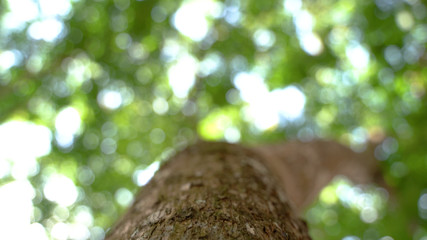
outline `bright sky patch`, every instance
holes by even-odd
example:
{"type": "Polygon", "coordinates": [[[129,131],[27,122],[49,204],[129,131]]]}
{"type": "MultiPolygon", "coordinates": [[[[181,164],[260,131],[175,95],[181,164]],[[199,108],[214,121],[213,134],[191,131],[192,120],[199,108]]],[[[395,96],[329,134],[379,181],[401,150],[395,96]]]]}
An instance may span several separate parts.
{"type": "Polygon", "coordinates": [[[210,16],[215,17],[219,17],[222,10],[220,4],[210,0],[192,0],[184,3],[175,13],[172,19],[173,26],[184,35],[190,38],[194,41],[201,41],[207,34],[211,25],[209,23],[206,18],[210,16]]]}
{"type": "Polygon", "coordinates": [[[118,109],[122,104],[123,102],[122,96],[120,92],[113,90],[109,90],[103,89],[105,90],[100,91],[97,97],[97,98],[99,105],[107,109],[112,110],[118,109]]]}
{"type": "Polygon", "coordinates": [[[0,125],[0,159],[11,159],[15,161],[24,158],[37,158],[49,154],[51,149],[51,138],[52,138],[50,130],[46,127],[29,122],[19,121],[11,121],[0,125]]]}
{"type": "Polygon", "coordinates": [[[359,69],[364,69],[368,67],[370,58],[369,53],[364,47],[359,44],[355,43],[349,45],[346,49],[346,54],[350,62],[353,66],[354,68],[359,69]]]}
{"type": "Polygon", "coordinates": [[[57,141],[60,146],[65,148],[71,146],[73,143],[75,134],[80,130],[81,120],[79,112],[75,108],[71,107],[67,107],[59,112],[55,120],[55,124],[56,132],[55,137],[57,141]]]}
{"type": "Polygon", "coordinates": [[[38,19],[38,21],[32,23],[28,29],[28,33],[30,37],[36,40],[42,40],[51,42],[57,39],[65,28],[60,18],[66,16],[71,10],[72,6],[69,0],[39,0],[38,2],[30,0],[8,0],[9,10],[4,17],[5,18],[2,22],[4,28],[11,30],[21,30],[26,24],[38,19]]]}
{"type": "Polygon", "coordinates": [[[189,91],[195,82],[195,75],[198,69],[198,64],[197,60],[193,57],[188,55],[186,55],[178,59],[177,63],[170,67],[168,73],[169,83],[175,95],[180,98],[185,98],[188,94],[189,91]]]}
{"type": "Polygon", "coordinates": [[[139,186],[143,186],[147,184],[149,180],[153,177],[155,173],[159,168],[160,165],[158,161],[157,161],[153,163],[146,168],[142,170],[138,170],[134,172],[133,179],[135,183],[139,186]]]}
{"type": "Polygon", "coordinates": [[[236,75],[234,79],[234,84],[239,91],[242,99],[250,105],[245,110],[246,115],[254,124],[259,130],[265,130],[276,126],[280,124],[286,124],[286,121],[293,121],[302,116],[305,104],[305,96],[296,86],[289,86],[282,89],[277,89],[270,92],[262,77],[256,74],[243,72],[236,75]]]}
{"type": "Polygon", "coordinates": [[[29,235],[31,226],[30,224],[31,220],[31,215],[33,210],[32,201],[35,195],[34,189],[28,180],[20,180],[18,181],[14,181],[0,187],[0,239],[30,239],[28,238],[36,239],[34,235],[32,236],[29,235]]]}
{"type": "Polygon", "coordinates": [[[56,174],[49,177],[44,187],[43,192],[45,197],[49,200],[58,204],[58,205],[66,207],[72,205],[77,200],[78,194],[77,189],[75,186],[73,181],[67,177],[59,174],[56,174]]]}

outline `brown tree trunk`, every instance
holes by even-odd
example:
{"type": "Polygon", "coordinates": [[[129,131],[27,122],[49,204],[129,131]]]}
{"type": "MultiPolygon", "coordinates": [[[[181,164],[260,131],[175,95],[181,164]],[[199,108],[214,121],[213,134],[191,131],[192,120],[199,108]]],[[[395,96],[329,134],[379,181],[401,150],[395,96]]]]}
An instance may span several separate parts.
{"type": "Polygon", "coordinates": [[[271,145],[259,146],[253,149],[262,155],[262,159],[274,175],[278,177],[280,183],[285,190],[290,201],[297,211],[300,212],[315,200],[320,192],[335,176],[340,175],[349,178],[353,183],[362,184],[374,183],[390,191],[383,178],[378,162],[374,157],[375,144],[370,143],[365,151],[361,153],[354,152],[349,148],[334,141],[320,140],[315,140],[309,142],[291,141],[284,143],[271,145]]]}
{"type": "Polygon", "coordinates": [[[174,157],[165,164],[148,184],[138,194],[133,205],[107,236],[106,240],[153,239],[299,239],[310,239],[305,222],[299,219],[296,213],[290,205],[289,201],[273,174],[264,164],[265,152],[260,154],[254,151],[240,146],[223,143],[208,143],[202,142],[185,150],[174,157]]]}

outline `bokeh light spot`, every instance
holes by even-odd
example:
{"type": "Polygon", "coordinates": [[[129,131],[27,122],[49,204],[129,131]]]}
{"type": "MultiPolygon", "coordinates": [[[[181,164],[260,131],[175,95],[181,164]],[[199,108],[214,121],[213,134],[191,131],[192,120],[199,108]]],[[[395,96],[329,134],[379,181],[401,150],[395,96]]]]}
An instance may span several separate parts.
{"type": "Polygon", "coordinates": [[[126,207],[130,205],[130,204],[133,200],[133,194],[128,189],[124,188],[121,188],[117,190],[115,194],[115,199],[119,205],[123,206],[121,207],[126,207]]]}
{"type": "Polygon", "coordinates": [[[302,5],[302,1],[300,0],[284,0],[284,7],[285,11],[289,13],[293,13],[297,12],[301,9],[302,5]]]}
{"type": "Polygon", "coordinates": [[[155,99],[152,104],[153,110],[156,113],[160,115],[166,114],[169,108],[169,105],[167,101],[163,98],[159,97],[155,99]]]}
{"type": "Polygon", "coordinates": [[[401,30],[406,31],[410,30],[414,25],[415,22],[413,17],[411,13],[407,11],[401,11],[396,14],[396,22],[398,26],[401,30]]]}
{"type": "Polygon", "coordinates": [[[314,56],[318,55],[322,53],[324,48],[323,43],[319,36],[317,34],[313,33],[309,32],[311,33],[305,33],[300,36],[300,42],[303,49],[303,50],[309,54],[314,56]]]}
{"type": "Polygon", "coordinates": [[[18,181],[13,181],[0,187],[0,230],[0,239],[26,239],[25,232],[29,226],[32,210],[32,200],[35,195],[34,189],[28,180],[20,180],[18,181]]]}
{"type": "Polygon", "coordinates": [[[276,89],[270,92],[267,87],[262,77],[256,74],[243,72],[236,75],[233,80],[234,84],[239,91],[242,99],[250,105],[246,109],[246,115],[259,130],[265,130],[281,124],[285,125],[289,121],[293,121],[302,116],[305,104],[305,96],[296,86],[289,86],[282,89],[276,89]]]}
{"type": "Polygon", "coordinates": [[[363,208],[360,214],[360,216],[363,221],[367,223],[371,223],[377,220],[378,216],[378,213],[376,209],[372,207],[365,207],[367,208],[363,208]]]}
{"type": "Polygon", "coordinates": [[[427,193],[425,193],[421,195],[418,201],[418,209],[420,217],[424,219],[427,219],[427,193]]]}
{"type": "Polygon", "coordinates": [[[187,55],[179,58],[176,64],[169,68],[168,75],[169,83],[174,93],[177,97],[182,98],[186,97],[191,88],[195,82],[195,75],[197,71],[198,67],[198,62],[194,57],[187,55]]]}
{"type": "Polygon", "coordinates": [[[115,153],[117,148],[117,144],[115,140],[111,138],[105,138],[101,143],[101,150],[103,153],[108,155],[111,154],[115,153]]]}
{"type": "Polygon", "coordinates": [[[154,175],[157,170],[159,169],[160,164],[157,160],[156,162],[154,162],[143,170],[139,170],[135,171],[133,175],[133,182],[139,186],[145,186],[154,175]]]}
{"type": "Polygon", "coordinates": [[[348,58],[353,66],[354,67],[358,69],[363,69],[368,67],[369,65],[369,52],[363,47],[360,44],[354,43],[352,44],[351,44],[347,47],[346,52],[348,58]]]}
{"type": "Polygon", "coordinates": [[[159,23],[164,21],[166,19],[167,15],[167,13],[165,9],[161,6],[154,6],[151,12],[151,16],[153,20],[154,21],[159,23]]]}
{"type": "Polygon", "coordinates": [[[158,128],[154,128],[150,133],[150,138],[153,143],[158,144],[162,143],[165,139],[166,137],[165,133],[162,129],[158,128]]]}
{"type": "Polygon", "coordinates": [[[116,36],[115,40],[117,47],[123,50],[124,50],[130,47],[132,42],[132,39],[130,35],[126,33],[121,33],[116,36]]]}
{"type": "Polygon", "coordinates": [[[59,145],[64,148],[67,148],[72,145],[74,141],[74,137],[80,129],[81,124],[81,120],[79,112],[75,108],[71,107],[66,107],[58,113],[55,120],[55,124],[56,132],[55,137],[59,145]]]}
{"type": "Polygon", "coordinates": [[[58,174],[54,174],[48,178],[46,184],[44,185],[43,192],[46,198],[47,199],[53,202],[55,202],[61,206],[70,206],[76,202],[78,195],[78,191],[72,180],[65,176],[58,174]]]}
{"type": "Polygon", "coordinates": [[[20,61],[19,62],[20,57],[19,56],[19,51],[9,50],[7,51],[0,52],[0,72],[7,70],[12,67],[18,65],[20,61]]]}
{"type": "Polygon", "coordinates": [[[190,38],[195,41],[201,41],[207,34],[209,30],[209,24],[206,18],[209,16],[213,16],[217,15],[219,11],[220,5],[213,1],[209,0],[194,0],[186,2],[177,10],[173,16],[172,21],[174,27],[184,35],[190,38]]]}
{"type": "Polygon", "coordinates": [[[224,137],[227,142],[235,143],[239,141],[241,137],[241,134],[238,128],[234,127],[227,127],[224,132],[224,137]]]}
{"type": "Polygon", "coordinates": [[[0,152],[0,159],[7,159],[18,160],[21,158],[34,158],[43,156],[49,154],[51,150],[51,143],[52,135],[50,131],[47,127],[35,124],[30,122],[16,121],[11,121],[0,125],[0,146],[2,146],[2,150],[0,152]],[[23,148],[26,151],[22,151],[23,148]]]}
{"type": "Polygon", "coordinates": [[[45,17],[49,17],[64,16],[68,14],[71,10],[71,5],[70,0],[38,0],[42,16],[45,17]]]}
{"type": "Polygon", "coordinates": [[[36,40],[45,40],[43,41],[51,42],[57,39],[60,35],[64,29],[64,26],[62,22],[56,19],[48,19],[36,22],[32,23],[28,29],[28,33],[30,37],[36,40]]]}
{"type": "Polygon", "coordinates": [[[276,40],[275,34],[271,31],[266,29],[258,29],[253,35],[253,40],[255,43],[259,51],[265,51],[272,47],[274,44],[276,40]]]}
{"type": "Polygon", "coordinates": [[[114,110],[120,107],[121,106],[123,101],[122,96],[120,93],[120,92],[112,90],[101,90],[103,91],[99,92],[97,99],[98,99],[98,103],[104,108],[111,110],[114,110]]]}
{"type": "Polygon", "coordinates": [[[39,15],[39,9],[36,2],[29,0],[8,0],[8,4],[10,11],[6,13],[2,22],[2,25],[7,29],[17,30],[23,27],[25,23],[34,19],[39,15]]]}

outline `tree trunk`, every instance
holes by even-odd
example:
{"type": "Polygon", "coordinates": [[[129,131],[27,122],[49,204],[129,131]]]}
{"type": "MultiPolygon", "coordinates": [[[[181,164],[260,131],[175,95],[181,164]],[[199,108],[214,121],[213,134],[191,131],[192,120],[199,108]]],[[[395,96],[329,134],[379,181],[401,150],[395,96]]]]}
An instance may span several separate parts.
{"type": "Polygon", "coordinates": [[[299,219],[297,215],[276,178],[264,164],[263,155],[241,146],[223,143],[211,143],[201,142],[176,155],[164,165],[147,185],[143,187],[137,196],[133,205],[107,236],[106,240],[153,239],[282,239],[286,240],[295,239],[310,239],[305,222],[299,219]]]}
{"type": "Polygon", "coordinates": [[[266,166],[270,169],[272,174],[276,175],[280,183],[285,190],[290,201],[299,213],[315,200],[322,189],[337,175],[345,176],[355,183],[360,184],[374,183],[390,191],[383,178],[378,162],[374,156],[375,145],[370,142],[364,152],[358,153],[345,146],[333,141],[321,140],[315,140],[309,142],[291,141],[284,143],[271,145],[259,146],[253,149],[261,155],[266,166]]]}

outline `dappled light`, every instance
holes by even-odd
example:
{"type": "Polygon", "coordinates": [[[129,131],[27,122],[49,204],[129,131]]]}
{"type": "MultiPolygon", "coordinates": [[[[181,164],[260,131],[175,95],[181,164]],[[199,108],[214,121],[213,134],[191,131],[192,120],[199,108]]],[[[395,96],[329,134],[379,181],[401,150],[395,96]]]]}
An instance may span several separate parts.
{"type": "Polygon", "coordinates": [[[184,98],[187,97],[189,91],[193,86],[195,82],[196,78],[195,74],[198,67],[198,62],[191,56],[186,55],[179,58],[175,64],[169,68],[168,75],[169,83],[175,95],[180,98],[184,98]]]}
{"type": "Polygon", "coordinates": [[[62,32],[64,28],[63,24],[57,20],[53,19],[47,19],[39,22],[35,22],[28,28],[28,33],[30,37],[36,40],[44,40],[48,42],[50,42],[56,39],[62,32]]]}
{"type": "Polygon", "coordinates": [[[36,158],[49,154],[51,150],[51,143],[52,135],[50,130],[44,126],[33,124],[35,123],[20,121],[10,121],[0,125],[0,144],[1,148],[0,155],[0,181],[7,179],[14,179],[0,186],[0,210],[2,213],[0,217],[0,226],[1,224],[0,238],[9,239],[17,237],[16,233],[21,232],[18,237],[24,238],[37,236],[40,239],[47,239],[45,231],[42,225],[38,224],[32,224],[31,217],[33,213],[33,202],[36,197],[35,189],[27,179],[38,174],[40,170],[40,165],[36,158]]]}
{"type": "Polygon", "coordinates": [[[304,213],[313,239],[361,240],[366,239],[396,240],[401,239],[427,240],[427,163],[425,143],[426,123],[427,4],[420,0],[380,0],[361,2],[354,0],[333,1],[325,0],[242,1],[238,0],[133,1],[129,0],[100,1],[72,0],[7,0],[0,3],[0,239],[103,239],[106,231],[132,202],[139,186],[145,186],[166,159],[188,145],[200,140],[210,140],[249,144],[264,144],[296,139],[304,142],[319,138],[333,139],[360,153],[371,151],[384,174],[384,185],[358,185],[343,177],[337,178],[321,191],[316,201],[304,213]]]}
{"type": "Polygon", "coordinates": [[[71,3],[67,0],[62,0],[58,1],[52,0],[42,0],[37,2],[26,0],[10,1],[8,3],[10,11],[4,16],[5,20],[1,23],[6,29],[15,30],[21,30],[25,25],[27,23],[37,19],[42,19],[39,21],[35,21],[28,27],[28,36],[36,40],[43,40],[51,42],[57,39],[64,30],[64,24],[55,18],[65,16],[71,11],[71,3]]]}
{"type": "MultiPolygon", "coordinates": [[[[343,228],[345,229],[347,225],[351,225],[355,218],[358,218],[365,223],[374,223],[384,217],[386,209],[385,210],[385,205],[388,200],[389,196],[386,190],[382,188],[369,188],[351,183],[348,179],[342,177],[338,177],[322,190],[319,196],[320,205],[311,208],[307,213],[309,221],[325,228],[325,231],[330,233],[333,235],[339,235],[343,228]],[[347,219],[339,221],[338,213],[344,209],[349,209],[348,213],[346,213],[347,219]]],[[[320,229],[311,229],[314,233],[320,229]]],[[[351,239],[349,236],[342,239],[351,239]]]]}
{"type": "Polygon", "coordinates": [[[49,200],[56,203],[61,206],[69,206],[73,204],[77,200],[78,194],[77,190],[72,180],[64,176],[60,175],[53,175],[48,178],[43,189],[44,197],[49,200]]]}
{"type": "Polygon", "coordinates": [[[55,137],[57,142],[61,147],[65,148],[70,147],[73,143],[74,137],[78,132],[80,128],[81,124],[81,120],[80,115],[77,110],[71,107],[67,107],[59,112],[55,120],[55,126],[56,132],[55,137]]]}
{"type": "Polygon", "coordinates": [[[135,183],[139,186],[143,186],[148,183],[148,182],[152,177],[159,167],[159,162],[155,162],[153,163],[144,169],[140,170],[136,170],[133,174],[133,179],[135,183]]]}
{"type": "Polygon", "coordinates": [[[190,38],[195,41],[201,41],[207,34],[210,28],[209,23],[207,17],[220,17],[222,10],[222,4],[218,2],[209,0],[196,0],[184,2],[182,6],[177,10],[173,16],[172,21],[174,27],[184,35],[190,38]]]}
{"type": "Polygon", "coordinates": [[[421,195],[418,201],[419,214],[421,218],[426,219],[427,219],[427,194],[425,193],[421,195]]]}
{"type": "Polygon", "coordinates": [[[20,52],[19,52],[15,50],[9,50],[7,51],[3,51],[0,55],[0,71],[3,72],[14,66],[18,65],[20,63],[20,59],[21,57],[20,52]]]}
{"type": "Polygon", "coordinates": [[[133,195],[132,194],[128,189],[124,188],[121,188],[117,190],[115,194],[115,199],[119,205],[125,207],[129,206],[133,199],[133,195]]]}
{"type": "Polygon", "coordinates": [[[116,91],[112,90],[102,90],[98,95],[98,101],[100,105],[101,106],[107,109],[114,110],[118,108],[122,105],[122,97],[120,93],[116,91]]]}
{"type": "Polygon", "coordinates": [[[250,105],[245,109],[244,109],[247,120],[254,122],[254,125],[260,130],[264,130],[275,127],[278,125],[285,125],[289,121],[295,120],[302,116],[305,103],[305,96],[299,89],[294,86],[290,86],[283,89],[277,89],[272,91],[268,91],[267,86],[261,76],[253,73],[238,73],[234,79],[234,84],[239,91],[242,99],[250,105]]]}

